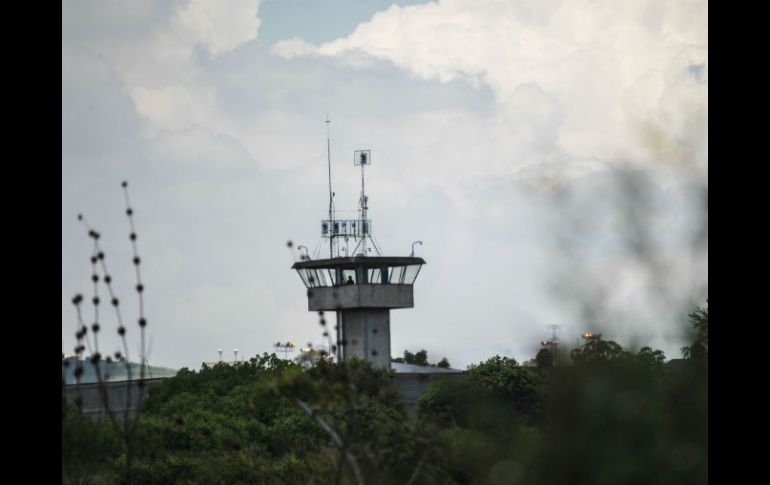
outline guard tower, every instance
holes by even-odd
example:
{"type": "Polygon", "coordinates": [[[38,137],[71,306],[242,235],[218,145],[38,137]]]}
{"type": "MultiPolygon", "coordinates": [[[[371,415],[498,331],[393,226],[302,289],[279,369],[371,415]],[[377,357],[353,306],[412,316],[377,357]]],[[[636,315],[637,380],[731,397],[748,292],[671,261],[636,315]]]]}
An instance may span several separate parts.
{"type": "Polygon", "coordinates": [[[425,260],[419,257],[409,256],[383,256],[371,233],[371,220],[367,219],[368,199],[365,193],[364,176],[364,167],[371,164],[371,150],[354,151],[354,165],[362,167],[362,186],[357,219],[335,219],[334,194],[331,190],[331,169],[330,178],[329,219],[321,222],[321,237],[329,240],[329,259],[311,259],[308,255],[291,267],[297,271],[307,289],[309,311],[335,312],[337,321],[337,361],[356,357],[370,361],[374,367],[390,368],[391,355],[390,338],[390,309],[414,307],[413,284],[425,260]],[[348,252],[352,244],[353,250],[348,252]]]}

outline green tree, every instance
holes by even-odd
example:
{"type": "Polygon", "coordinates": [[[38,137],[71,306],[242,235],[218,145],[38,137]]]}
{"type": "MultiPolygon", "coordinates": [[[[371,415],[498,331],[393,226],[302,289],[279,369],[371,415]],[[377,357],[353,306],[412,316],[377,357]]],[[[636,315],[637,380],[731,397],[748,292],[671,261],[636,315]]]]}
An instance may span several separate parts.
{"type": "Polygon", "coordinates": [[[663,371],[663,366],[665,359],[665,355],[663,351],[659,350],[654,350],[647,346],[640,348],[637,354],[633,356],[636,363],[640,368],[651,374],[661,374],[663,371]]]}
{"type": "Polygon", "coordinates": [[[428,366],[429,364],[427,358],[427,351],[423,349],[414,354],[415,355],[414,364],[422,366],[428,366]]]}
{"type": "Polygon", "coordinates": [[[580,347],[572,350],[570,356],[573,362],[578,365],[587,365],[606,364],[615,361],[629,358],[629,353],[614,341],[608,341],[604,340],[600,337],[594,337],[589,339],[580,347]]]}
{"type": "MultiPolygon", "coordinates": [[[[611,358],[588,360],[589,365],[562,366],[554,369],[544,412],[542,444],[532,461],[525,467],[520,483],[571,483],[576,485],[602,483],[708,483],[707,379],[697,375],[667,375],[661,371],[663,356],[662,352],[644,348],[637,353],[621,352],[610,346],[596,346],[600,349],[610,347],[611,358]]],[[[599,352],[600,356],[607,357],[607,352],[599,352]]]]}
{"type": "Polygon", "coordinates": [[[536,366],[539,368],[548,368],[553,367],[553,356],[551,352],[547,349],[543,348],[537,354],[535,358],[536,366]]]}
{"type": "Polygon", "coordinates": [[[140,423],[138,460],[136,481],[140,483],[291,483],[312,472],[331,481],[335,469],[327,463],[328,436],[291,400],[272,391],[272,383],[285,373],[302,372],[300,366],[272,355],[265,354],[245,362],[232,365],[221,363],[196,372],[184,369],[161,385],[151,388],[140,423]]]}
{"type": "Polygon", "coordinates": [[[424,349],[422,349],[415,353],[405,350],[403,358],[393,358],[392,362],[404,363],[422,366],[432,366],[448,368],[449,364],[448,360],[444,358],[437,364],[431,364],[428,360],[428,352],[424,349]]]}
{"type": "Polygon", "coordinates": [[[526,465],[538,448],[539,432],[533,425],[540,410],[542,396],[539,377],[532,370],[519,366],[516,360],[508,357],[495,356],[476,365],[471,365],[463,377],[439,381],[428,388],[419,401],[419,415],[423,422],[432,424],[437,430],[437,449],[441,450],[440,471],[446,475],[445,483],[514,483],[518,468],[526,465]]]}
{"type": "Polygon", "coordinates": [[[415,353],[405,350],[404,353],[403,361],[408,364],[418,365],[423,366],[428,366],[429,364],[427,360],[427,351],[423,349],[415,353]]]}
{"type": "Polygon", "coordinates": [[[683,357],[690,360],[707,364],[708,360],[708,305],[704,308],[698,308],[693,312],[688,315],[690,322],[692,326],[694,335],[692,344],[681,349],[683,357]]]}
{"type": "Polygon", "coordinates": [[[520,366],[514,358],[495,356],[477,365],[470,365],[467,370],[468,376],[481,387],[494,395],[498,396],[510,405],[512,409],[523,416],[534,417],[538,413],[541,402],[539,388],[539,377],[532,370],[520,366]]]}
{"type": "Polygon", "coordinates": [[[444,427],[453,426],[467,426],[471,414],[482,395],[484,390],[466,376],[458,380],[441,380],[429,386],[419,399],[418,404],[419,415],[423,418],[444,427]],[[468,396],[474,396],[474,399],[469,399],[468,396]]]}
{"type": "Polygon", "coordinates": [[[424,436],[411,426],[405,409],[391,383],[393,371],[373,368],[370,362],[354,358],[340,363],[321,362],[304,372],[298,369],[289,369],[273,382],[272,387],[276,394],[287,398],[317,423],[318,428],[324,432],[339,454],[334,458],[337,465],[336,477],[346,483],[363,483],[375,479],[379,483],[407,483],[418,473],[431,452],[424,436]]]}
{"type": "Polygon", "coordinates": [[[527,419],[535,418],[538,414],[541,406],[540,379],[532,370],[520,366],[514,358],[495,356],[478,364],[469,366],[464,376],[458,380],[441,381],[427,390],[418,402],[420,413],[424,418],[433,418],[444,424],[466,425],[473,419],[473,415],[481,406],[503,407],[506,413],[527,419]]]}
{"type": "Polygon", "coordinates": [[[62,425],[62,483],[87,483],[100,475],[106,482],[113,477],[110,467],[112,461],[120,452],[122,447],[119,433],[113,427],[112,423],[106,420],[94,421],[81,415],[73,406],[65,402],[63,406],[62,425]]]}

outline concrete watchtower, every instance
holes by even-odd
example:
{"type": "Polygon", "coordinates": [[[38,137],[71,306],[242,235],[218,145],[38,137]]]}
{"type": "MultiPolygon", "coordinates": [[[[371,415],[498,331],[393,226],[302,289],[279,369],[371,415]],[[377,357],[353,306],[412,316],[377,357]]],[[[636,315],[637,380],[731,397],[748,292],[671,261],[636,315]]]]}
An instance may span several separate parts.
{"type": "Polygon", "coordinates": [[[371,236],[371,220],[367,219],[368,199],[365,194],[364,167],[371,164],[371,154],[369,150],[355,151],[354,164],[362,167],[362,185],[358,218],[345,220],[334,218],[333,194],[330,182],[330,199],[329,220],[322,220],[321,231],[322,238],[329,238],[329,258],[312,260],[308,255],[291,267],[297,271],[308,290],[308,311],[336,311],[337,325],[337,361],[356,357],[370,361],[376,367],[389,368],[391,359],[390,334],[390,309],[414,307],[413,284],[425,260],[413,255],[402,257],[384,257],[371,236]],[[354,248],[352,252],[347,252],[352,241],[354,248]]]}
{"type": "Polygon", "coordinates": [[[356,357],[370,361],[375,367],[390,367],[391,352],[390,341],[390,309],[414,307],[413,285],[424,260],[418,257],[369,257],[355,256],[298,262],[293,265],[308,288],[308,311],[335,311],[337,316],[338,360],[356,357]]]}

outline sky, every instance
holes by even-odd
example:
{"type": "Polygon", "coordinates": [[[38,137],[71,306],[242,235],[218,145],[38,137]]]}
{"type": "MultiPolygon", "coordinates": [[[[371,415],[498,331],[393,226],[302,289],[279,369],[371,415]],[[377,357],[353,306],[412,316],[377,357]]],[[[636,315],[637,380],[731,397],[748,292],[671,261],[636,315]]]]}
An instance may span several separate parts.
{"type": "MultiPolygon", "coordinates": [[[[415,240],[423,241],[415,253],[427,261],[415,283],[415,308],[391,311],[392,356],[425,348],[434,363],[444,356],[458,369],[500,353],[524,361],[532,358],[555,324],[564,346],[577,344],[580,333],[592,330],[631,348],[649,344],[676,359],[687,338],[686,315],[708,298],[708,9],[706,1],[612,0],[453,0],[429,2],[270,0],[62,1],[62,352],[71,354],[78,318],[70,299],[79,292],[90,302],[92,245],[78,213],[98,232],[127,327],[130,359],[139,355],[138,305],[122,182],[128,180],[144,287],[150,364],[194,369],[238,348],[240,357],[272,352],[274,342],[322,343],[317,315],[308,312],[305,288],[291,266],[298,257],[296,246],[321,247],[320,221],[327,217],[328,191],[326,116],[330,118],[331,169],[337,209],[355,210],[360,189],[360,171],[352,163],[354,149],[372,149],[366,182],[374,234],[386,255],[408,255],[415,240]]],[[[103,354],[119,349],[114,312],[101,305],[99,344],[103,354]]],[[[83,306],[86,324],[94,319],[92,305],[83,306]]]]}

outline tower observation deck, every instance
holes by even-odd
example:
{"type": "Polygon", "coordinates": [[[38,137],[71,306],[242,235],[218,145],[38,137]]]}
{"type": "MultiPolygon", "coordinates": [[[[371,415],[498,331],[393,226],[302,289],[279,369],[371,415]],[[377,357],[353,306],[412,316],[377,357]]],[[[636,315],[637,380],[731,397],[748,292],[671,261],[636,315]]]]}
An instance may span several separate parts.
{"type": "Polygon", "coordinates": [[[414,307],[413,285],[425,260],[413,254],[409,256],[383,256],[371,233],[371,221],[367,218],[368,198],[365,193],[364,167],[371,164],[371,152],[367,150],[354,151],[354,165],[360,165],[362,172],[358,219],[335,220],[334,193],[331,189],[331,164],[329,156],[329,218],[321,222],[321,237],[329,239],[329,257],[324,259],[311,259],[309,254],[293,264],[292,269],[296,270],[307,289],[309,311],[334,311],[337,319],[336,336],[338,361],[355,357],[369,361],[376,367],[390,368],[391,362],[390,327],[390,310],[414,307]],[[347,252],[351,242],[355,245],[353,251],[347,252]]]}
{"type": "Polygon", "coordinates": [[[389,367],[391,358],[390,335],[390,309],[414,307],[413,285],[422,265],[426,262],[420,257],[382,257],[355,256],[297,262],[292,266],[298,273],[308,289],[308,311],[335,311],[337,318],[337,337],[338,359],[343,360],[354,356],[371,362],[378,367],[389,367]]]}

